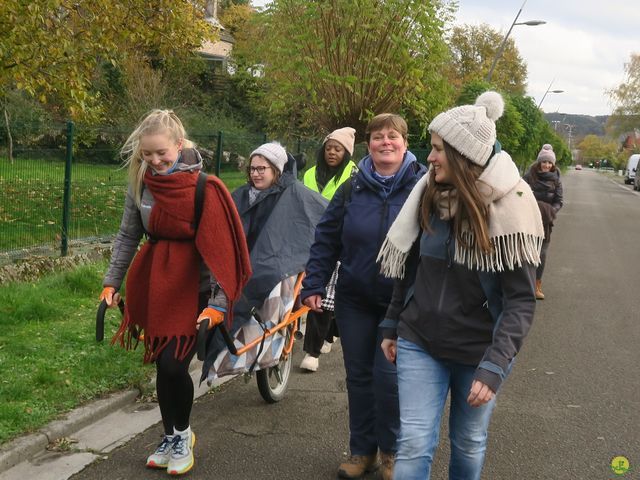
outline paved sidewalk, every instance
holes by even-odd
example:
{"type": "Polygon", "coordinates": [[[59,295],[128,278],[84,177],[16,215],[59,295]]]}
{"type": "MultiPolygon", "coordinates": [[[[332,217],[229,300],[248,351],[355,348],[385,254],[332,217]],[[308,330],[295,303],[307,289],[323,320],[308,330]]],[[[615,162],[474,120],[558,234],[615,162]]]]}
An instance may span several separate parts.
{"type": "MultiPolygon", "coordinates": [[[[67,418],[53,422],[43,428],[37,433],[22,437],[10,442],[0,450],[0,480],[20,480],[27,479],[50,480],[65,480],[128,441],[144,430],[161,421],[159,408],[155,402],[144,403],[136,401],[139,395],[138,389],[117,393],[79,408],[69,413],[67,418]],[[55,447],[48,451],[47,446],[55,447]]],[[[201,370],[201,362],[195,360],[191,366],[191,375],[194,381],[196,398],[234,377],[227,377],[210,387],[205,383],[198,387],[201,370]]]]}

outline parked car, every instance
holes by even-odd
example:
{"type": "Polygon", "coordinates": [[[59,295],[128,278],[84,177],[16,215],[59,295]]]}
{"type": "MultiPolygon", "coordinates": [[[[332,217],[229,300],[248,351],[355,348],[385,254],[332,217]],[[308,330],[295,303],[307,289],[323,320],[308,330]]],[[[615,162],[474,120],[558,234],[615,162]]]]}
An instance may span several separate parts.
{"type": "MultiPolygon", "coordinates": [[[[640,175],[635,175],[633,183],[633,189],[636,191],[640,191],[640,175]]],[[[636,155],[636,156],[640,156],[640,155],[636,155]]],[[[638,168],[637,166],[636,169],[638,168]]]]}
{"type": "Polygon", "coordinates": [[[583,168],[584,167],[580,164],[576,164],[575,169],[576,170],[582,170],[583,168]]]}
{"type": "Polygon", "coordinates": [[[629,157],[625,171],[624,180],[625,184],[633,184],[635,190],[636,169],[637,171],[638,164],[640,160],[640,154],[634,154],[629,157]]]}

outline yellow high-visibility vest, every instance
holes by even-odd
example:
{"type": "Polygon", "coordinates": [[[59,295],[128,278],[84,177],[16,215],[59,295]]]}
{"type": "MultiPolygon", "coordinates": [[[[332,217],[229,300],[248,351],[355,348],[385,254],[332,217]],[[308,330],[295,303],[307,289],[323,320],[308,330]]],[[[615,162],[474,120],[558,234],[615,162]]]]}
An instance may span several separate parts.
{"type": "Polygon", "coordinates": [[[319,190],[316,180],[316,166],[312,167],[304,174],[303,181],[304,185],[313,190],[320,193],[324,197],[330,201],[340,185],[349,179],[352,171],[356,166],[353,161],[349,160],[342,173],[339,179],[332,177],[326,184],[322,191],[319,190]]]}

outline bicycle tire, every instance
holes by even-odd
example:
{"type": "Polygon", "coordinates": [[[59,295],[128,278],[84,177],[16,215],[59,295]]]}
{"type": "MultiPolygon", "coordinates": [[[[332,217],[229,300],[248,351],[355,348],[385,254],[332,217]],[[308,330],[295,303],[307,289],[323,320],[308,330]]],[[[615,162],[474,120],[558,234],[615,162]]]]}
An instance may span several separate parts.
{"type": "MultiPolygon", "coordinates": [[[[279,402],[284,396],[287,390],[291,374],[293,362],[293,351],[284,359],[281,358],[278,364],[272,367],[266,369],[260,370],[256,372],[256,380],[259,391],[262,397],[266,402],[271,404],[279,402]]],[[[291,334],[288,328],[285,341],[288,342],[291,334]]]]}

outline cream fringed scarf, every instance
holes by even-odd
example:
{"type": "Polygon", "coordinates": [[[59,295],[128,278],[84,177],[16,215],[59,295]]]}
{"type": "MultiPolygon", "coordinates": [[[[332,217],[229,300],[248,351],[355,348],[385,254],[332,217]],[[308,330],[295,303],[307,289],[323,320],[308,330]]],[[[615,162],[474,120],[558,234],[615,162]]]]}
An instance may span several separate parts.
{"type": "MultiPolygon", "coordinates": [[[[529,263],[537,266],[540,262],[540,251],[544,235],[543,226],[538,206],[528,184],[520,178],[519,172],[508,153],[500,152],[492,158],[478,180],[479,188],[486,198],[489,211],[489,235],[494,249],[489,253],[482,252],[475,244],[472,233],[468,231],[461,233],[471,247],[467,247],[456,241],[454,261],[471,269],[494,272],[508,270],[529,263]]],[[[425,174],[415,186],[389,231],[377,258],[381,265],[381,274],[393,278],[403,278],[405,269],[405,263],[412,245],[420,234],[419,215],[420,202],[428,182],[429,174],[425,174]]]]}

